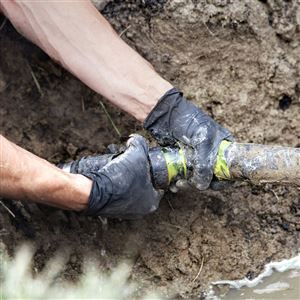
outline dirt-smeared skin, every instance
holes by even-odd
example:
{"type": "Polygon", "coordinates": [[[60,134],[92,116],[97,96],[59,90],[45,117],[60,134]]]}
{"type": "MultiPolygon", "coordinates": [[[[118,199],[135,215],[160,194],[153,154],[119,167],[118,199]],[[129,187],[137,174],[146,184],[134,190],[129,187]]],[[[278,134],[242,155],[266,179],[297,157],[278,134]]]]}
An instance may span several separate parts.
{"type": "Polygon", "coordinates": [[[232,180],[247,180],[254,184],[273,183],[289,184],[300,187],[300,148],[296,148],[251,144],[231,143],[225,151],[225,156],[232,180]]]}
{"type": "MultiPolygon", "coordinates": [[[[35,257],[35,267],[40,270],[57,249],[70,249],[72,254],[64,276],[74,281],[80,273],[84,255],[95,256],[95,263],[102,271],[112,267],[125,257],[133,260],[132,278],[140,282],[140,287],[151,287],[165,295],[178,294],[189,298],[199,296],[210,281],[256,276],[266,262],[294,255],[300,247],[300,204],[299,189],[267,185],[259,188],[244,184],[238,184],[224,192],[211,192],[183,191],[176,195],[166,195],[156,213],[138,221],[109,221],[108,226],[100,221],[31,204],[24,204],[25,208],[16,203],[10,207],[18,217],[14,219],[0,206],[1,238],[11,252],[21,242],[29,239],[37,245],[38,250],[35,257]],[[203,259],[203,267],[200,275],[196,278],[203,259]]],[[[104,8],[104,13],[120,33],[127,28],[122,37],[152,63],[158,71],[184,91],[188,98],[200,105],[218,121],[232,130],[239,141],[299,147],[300,129],[300,108],[299,95],[300,67],[299,6],[296,1],[233,1],[213,1],[201,2],[183,1],[142,1],[112,1],[104,8]],[[289,23],[294,29],[288,32],[289,23]]],[[[104,151],[104,145],[120,142],[98,104],[100,98],[11,30],[7,23],[0,33],[0,131],[6,136],[29,150],[56,163],[88,154],[104,151]],[[45,97],[41,98],[31,76],[27,61],[31,66],[40,84],[45,97]]],[[[140,125],[112,106],[108,106],[108,111],[123,135],[141,130],[140,125]]]]}

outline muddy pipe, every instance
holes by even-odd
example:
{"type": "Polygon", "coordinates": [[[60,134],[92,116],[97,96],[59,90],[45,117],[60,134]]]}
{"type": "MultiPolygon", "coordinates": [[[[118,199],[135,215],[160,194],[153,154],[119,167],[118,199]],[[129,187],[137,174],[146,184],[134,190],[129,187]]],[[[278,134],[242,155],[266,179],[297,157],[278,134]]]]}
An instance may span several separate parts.
{"type": "MultiPolygon", "coordinates": [[[[273,183],[293,185],[300,187],[300,148],[295,148],[275,146],[269,146],[257,144],[237,143],[233,142],[223,141],[220,145],[214,170],[215,177],[219,180],[228,180],[235,181],[239,180],[251,182],[253,184],[273,183]]],[[[157,147],[149,149],[149,157],[152,179],[154,186],[159,189],[167,189],[170,184],[180,179],[188,179],[191,175],[193,167],[193,154],[191,149],[171,147],[157,147]]],[[[65,171],[73,173],[83,173],[87,168],[89,171],[98,170],[107,164],[111,160],[118,155],[107,155],[82,158],[77,164],[71,163],[60,165],[65,171]]]]}
{"type": "MultiPolygon", "coordinates": [[[[300,186],[300,148],[295,148],[275,146],[269,146],[257,144],[235,143],[224,141],[220,145],[216,162],[214,169],[214,175],[218,180],[247,181],[256,185],[266,183],[273,183],[300,186]]],[[[189,150],[168,147],[166,148],[155,148],[151,149],[149,154],[153,180],[155,187],[165,188],[173,182],[179,179],[188,179],[191,173],[193,166],[193,153],[189,150]]]]}
{"type": "Polygon", "coordinates": [[[254,184],[270,183],[289,184],[291,185],[300,186],[300,148],[295,148],[276,146],[270,146],[257,144],[241,143],[231,143],[223,140],[219,149],[218,158],[215,167],[215,175],[220,180],[243,180],[248,181],[254,184]]]}

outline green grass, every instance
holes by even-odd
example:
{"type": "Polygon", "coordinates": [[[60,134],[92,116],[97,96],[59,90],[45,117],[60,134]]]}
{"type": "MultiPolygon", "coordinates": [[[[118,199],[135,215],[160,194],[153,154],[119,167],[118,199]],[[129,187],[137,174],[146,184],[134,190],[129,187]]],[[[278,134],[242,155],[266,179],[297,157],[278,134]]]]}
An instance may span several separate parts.
{"type": "MultiPolygon", "coordinates": [[[[57,256],[48,262],[41,272],[33,274],[32,266],[33,250],[28,246],[22,246],[16,253],[15,258],[9,258],[5,251],[0,251],[0,299],[41,299],[45,300],[50,299],[129,299],[136,298],[137,285],[129,281],[131,267],[127,264],[123,263],[109,274],[102,274],[90,263],[85,263],[83,272],[76,284],[65,281],[60,278],[60,274],[66,265],[67,258],[63,256],[57,256]]],[[[160,299],[155,295],[150,293],[139,299],[160,299]]]]}

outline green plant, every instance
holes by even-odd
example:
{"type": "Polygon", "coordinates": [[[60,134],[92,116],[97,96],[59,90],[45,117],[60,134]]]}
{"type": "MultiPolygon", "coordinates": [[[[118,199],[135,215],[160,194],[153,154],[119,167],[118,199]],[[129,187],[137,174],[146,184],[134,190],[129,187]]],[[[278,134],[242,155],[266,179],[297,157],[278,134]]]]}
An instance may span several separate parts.
{"type": "MultiPolygon", "coordinates": [[[[57,256],[48,262],[41,272],[33,276],[32,267],[33,250],[28,246],[23,246],[17,252],[14,258],[9,258],[5,251],[0,252],[1,259],[0,272],[0,299],[56,299],[129,299],[136,298],[137,285],[128,280],[131,270],[129,264],[123,263],[109,274],[102,274],[91,264],[87,262],[84,266],[84,270],[77,283],[71,283],[64,280],[58,280],[59,276],[65,265],[67,259],[63,255],[57,256]]],[[[159,299],[156,295],[152,294],[148,294],[141,299],[159,299]]]]}

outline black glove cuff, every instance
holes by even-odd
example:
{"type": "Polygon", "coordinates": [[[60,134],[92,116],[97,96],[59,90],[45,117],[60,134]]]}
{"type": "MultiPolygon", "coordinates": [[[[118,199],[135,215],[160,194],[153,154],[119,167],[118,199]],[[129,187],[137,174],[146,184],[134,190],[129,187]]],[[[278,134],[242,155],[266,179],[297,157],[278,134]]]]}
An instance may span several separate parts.
{"type": "Polygon", "coordinates": [[[149,114],[145,120],[143,125],[144,129],[148,130],[153,136],[155,138],[161,143],[166,144],[172,144],[176,142],[170,131],[171,126],[170,125],[172,120],[171,119],[172,111],[177,108],[182,99],[183,94],[176,89],[177,88],[173,88],[168,91],[161,97],[156,105],[149,114]],[[156,125],[159,124],[159,126],[156,125]]]}
{"type": "Polygon", "coordinates": [[[89,197],[88,208],[83,213],[89,216],[94,216],[101,215],[101,210],[102,210],[109,204],[112,194],[112,184],[110,180],[107,176],[101,174],[90,172],[92,173],[82,174],[87,177],[93,181],[91,192],[89,197]]]}

